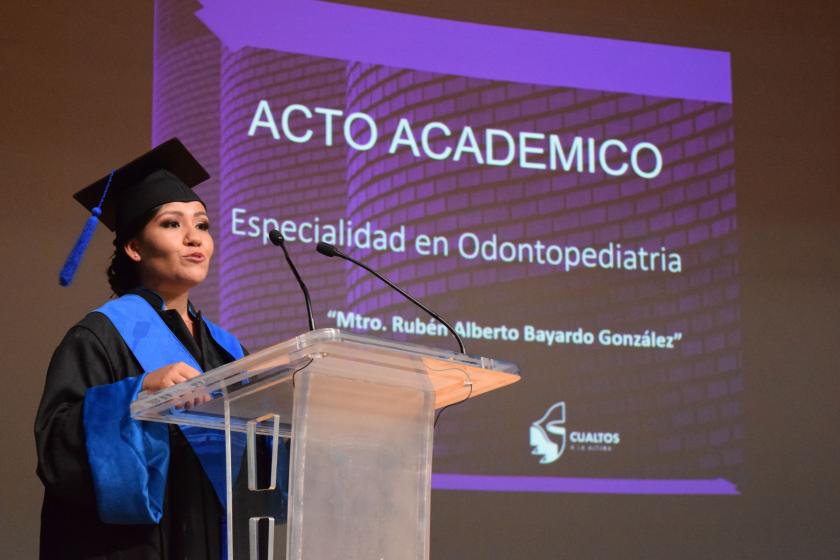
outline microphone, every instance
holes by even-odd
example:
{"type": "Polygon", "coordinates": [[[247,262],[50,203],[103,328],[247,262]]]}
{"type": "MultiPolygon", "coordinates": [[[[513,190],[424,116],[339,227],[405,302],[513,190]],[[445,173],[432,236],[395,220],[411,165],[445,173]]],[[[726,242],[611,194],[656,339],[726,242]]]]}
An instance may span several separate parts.
{"type": "Polygon", "coordinates": [[[445,326],[456,339],[462,354],[466,354],[464,345],[462,339],[449,323],[436,313],[392,282],[365,264],[343,253],[334,246],[328,243],[322,241],[317,243],[316,249],[319,253],[328,257],[339,257],[361,267],[398,292],[407,299],[422,309],[445,326]]]}
{"type": "Polygon", "coordinates": [[[315,325],[310,297],[308,290],[291,259],[289,254],[285,246],[285,240],[279,231],[275,229],[269,232],[269,237],[273,245],[281,247],[285,256],[285,259],[294,275],[304,294],[306,308],[308,316],[308,322],[310,331],[315,331],[315,325]]]}

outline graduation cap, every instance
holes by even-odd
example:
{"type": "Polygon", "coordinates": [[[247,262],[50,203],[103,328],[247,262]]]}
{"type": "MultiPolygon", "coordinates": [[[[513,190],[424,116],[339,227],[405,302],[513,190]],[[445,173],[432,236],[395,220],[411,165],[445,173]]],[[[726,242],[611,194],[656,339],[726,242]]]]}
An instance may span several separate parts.
{"type": "Polygon", "coordinates": [[[156,207],[171,202],[203,202],[192,188],[209,178],[209,174],[177,138],[172,138],[74,194],[74,198],[92,213],[59,274],[59,284],[67,287],[72,281],[79,264],[98,222],[102,222],[110,230],[115,232],[117,239],[123,240],[137,228],[140,220],[156,207]]]}

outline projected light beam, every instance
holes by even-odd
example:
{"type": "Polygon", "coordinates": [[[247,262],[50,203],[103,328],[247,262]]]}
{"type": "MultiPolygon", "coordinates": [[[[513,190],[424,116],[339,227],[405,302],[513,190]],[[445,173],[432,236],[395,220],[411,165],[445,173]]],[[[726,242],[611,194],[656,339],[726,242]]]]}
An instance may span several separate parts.
{"type": "Polygon", "coordinates": [[[731,103],[730,54],[723,52],[526,30],[460,22],[308,0],[200,0],[203,7],[195,13],[230,49],[235,51],[247,46],[293,53],[486,79],[731,103]]]}
{"type": "Polygon", "coordinates": [[[675,479],[623,479],[560,477],[465,475],[442,473],[433,473],[432,478],[432,488],[439,490],[458,490],[516,492],[605,494],[648,495],[741,495],[736,485],[722,478],[701,480],[675,479]]]}

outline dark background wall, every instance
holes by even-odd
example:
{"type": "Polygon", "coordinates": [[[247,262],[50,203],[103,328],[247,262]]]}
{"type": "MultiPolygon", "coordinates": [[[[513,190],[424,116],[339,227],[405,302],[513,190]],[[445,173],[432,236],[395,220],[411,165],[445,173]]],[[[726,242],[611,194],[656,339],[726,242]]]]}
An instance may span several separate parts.
{"type": "MultiPolygon", "coordinates": [[[[364,5],[476,22],[732,51],[733,63],[738,211],[740,242],[746,385],[745,405],[750,433],[747,456],[750,473],[742,498],[654,498],[554,495],[434,494],[432,558],[836,558],[840,553],[840,529],[836,514],[840,501],[840,448],[836,438],[840,320],[840,196],[838,192],[838,44],[835,28],[839,14],[835,4],[824,0],[800,4],[758,1],[673,3],[660,0],[591,3],[538,0],[520,3],[434,0],[421,5],[410,1],[368,2],[364,5]]],[[[3,124],[0,140],[2,257],[4,390],[0,402],[3,452],[0,461],[0,553],[7,558],[30,558],[36,554],[41,488],[36,478],[31,426],[51,351],[69,326],[108,296],[103,273],[111,247],[109,236],[99,231],[73,288],[59,289],[56,274],[86,216],[70,198],[70,194],[151,143],[152,49],[152,2],[50,2],[35,5],[4,3],[0,9],[0,59],[3,124]]]]}

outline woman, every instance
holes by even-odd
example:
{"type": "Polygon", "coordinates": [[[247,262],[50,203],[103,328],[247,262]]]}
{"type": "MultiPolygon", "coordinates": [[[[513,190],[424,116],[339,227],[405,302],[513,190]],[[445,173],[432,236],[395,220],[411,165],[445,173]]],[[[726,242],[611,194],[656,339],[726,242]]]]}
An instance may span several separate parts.
{"type": "Polygon", "coordinates": [[[220,558],[224,539],[224,482],[205,463],[208,436],[218,443],[210,453],[221,453],[218,433],[129,419],[129,404],[140,391],[155,391],[183,382],[242,356],[245,352],[233,336],[207,320],[189,302],[189,292],[206,278],[215,247],[205,206],[191,188],[208,176],[180,143],[174,138],[76,195],[90,209],[94,200],[101,201],[92,213],[116,233],[116,248],[108,274],[109,285],[117,296],[72,327],[52,357],[35,427],[38,456],[38,473],[45,486],[41,536],[41,558],[220,558]]]}

